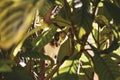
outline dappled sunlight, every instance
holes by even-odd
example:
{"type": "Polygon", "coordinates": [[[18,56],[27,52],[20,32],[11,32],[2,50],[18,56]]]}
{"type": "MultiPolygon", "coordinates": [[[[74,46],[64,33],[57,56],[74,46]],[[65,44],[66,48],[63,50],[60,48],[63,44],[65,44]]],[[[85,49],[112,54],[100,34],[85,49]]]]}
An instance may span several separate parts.
{"type": "Polygon", "coordinates": [[[120,80],[120,13],[120,0],[0,0],[0,80],[120,80]]]}

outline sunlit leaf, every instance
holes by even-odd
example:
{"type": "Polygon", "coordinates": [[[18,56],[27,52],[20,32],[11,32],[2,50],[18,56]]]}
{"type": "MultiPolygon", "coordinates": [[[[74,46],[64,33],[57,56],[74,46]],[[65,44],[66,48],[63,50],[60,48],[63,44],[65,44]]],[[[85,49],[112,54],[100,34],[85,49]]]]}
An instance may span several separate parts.
{"type": "Polygon", "coordinates": [[[75,47],[74,54],[72,55],[71,56],[69,59],[74,60],[75,59],[79,59],[81,56],[81,54],[79,53],[81,49],[81,45],[77,43],[76,42],[75,47]]]}
{"type": "Polygon", "coordinates": [[[38,50],[39,49],[43,48],[47,43],[51,41],[55,33],[56,33],[57,27],[52,24],[51,26],[50,24],[50,29],[49,30],[44,32],[43,34],[39,36],[33,41],[33,45],[34,49],[38,50]]]}
{"type": "Polygon", "coordinates": [[[57,73],[56,71],[56,73],[52,79],[53,80],[67,80],[67,79],[71,80],[76,79],[74,80],[79,80],[78,73],[77,75],[78,64],[78,60],[73,60],[75,61],[69,60],[67,62],[66,60],[58,71],[57,73]]]}
{"type": "Polygon", "coordinates": [[[79,32],[78,38],[79,37],[81,40],[82,38],[86,33],[85,29],[82,27],[80,27],[79,32]]]}
{"type": "Polygon", "coordinates": [[[120,76],[120,73],[119,75],[120,71],[120,66],[119,68],[118,64],[115,63],[109,56],[104,54],[105,55],[101,55],[97,50],[97,48],[96,50],[93,46],[92,48],[93,50],[95,55],[94,56],[92,59],[93,60],[95,72],[98,74],[99,78],[99,80],[117,80],[118,79],[119,80],[120,76]]]}
{"type": "MultiPolygon", "coordinates": [[[[28,38],[33,34],[38,31],[43,29],[43,28],[47,27],[47,24],[43,23],[42,24],[41,26],[38,26],[34,29],[33,29],[27,33],[27,34],[23,36],[23,38],[15,47],[11,53],[11,58],[14,58],[20,50],[23,45],[24,42],[28,42],[27,41],[27,37],[28,38]]],[[[32,42],[30,42],[31,45],[31,49],[33,47],[32,42]]],[[[24,44],[25,45],[27,43],[24,44]]],[[[29,45],[29,47],[30,47],[30,46],[29,45]]]]}
{"type": "Polygon", "coordinates": [[[87,53],[83,53],[80,58],[81,64],[80,65],[79,74],[79,78],[83,80],[86,79],[84,80],[89,80],[93,79],[93,75],[94,69],[93,70],[92,60],[90,59],[90,55],[89,57],[87,53]]]}
{"type": "MultiPolygon", "coordinates": [[[[0,10],[2,11],[0,17],[0,25],[1,23],[0,28],[0,47],[8,49],[9,48],[14,44],[18,43],[22,38],[25,33],[30,26],[34,18],[36,10],[35,8],[37,7],[41,8],[39,7],[43,7],[42,6],[38,6],[38,4],[37,5],[35,0],[35,2],[31,0],[29,1],[23,1],[17,0],[19,1],[11,0],[13,1],[8,0],[4,2],[9,4],[11,5],[7,5],[5,6],[1,3],[0,2],[1,7],[0,5],[0,10]],[[8,6],[10,7],[5,7],[8,6]],[[24,7],[25,6],[27,7],[24,7]]],[[[44,4],[44,0],[41,0],[36,2],[40,3],[39,4],[40,5],[40,4],[44,4]]]]}
{"type": "Polygon", "coordinates": [[[94,76],[94,72],[99,78],[99,80],[120,80],[120,58],[119,51],[120,53],[119,41],[120,9],[120,0],[0,0],[0,59],[0,80],[58,80],[93,80],[94,76]],[[60,44],[62,45],[56,44],[64,39],[60,36],[68,37],[60,44]],[[58,61],[54,65],[54,57],[58,61]],[[20,62],[25,63],[26,66],[22,66],[20,62]],[[48,67],[45,67],[48,60],[48,67]],[[45,64],[41,63],[41,59],[44,63],[45,60],[45,64]],[[61,35],[58,34],[63,32],[63,34],[61,35]],[[58,52],[58,55],[55,53],[58,52]],[[51,44],[55,44],[55,46],[51,44]],[[49,64],[50,61],[50,66],[49,64]]]}
{"type": "Polygon", "coordinates": [[[72,74],[68,73],[63,73],[58,76],[50,80],[79,80],[78,75],[74,74],[70,73],[72,74]]]}

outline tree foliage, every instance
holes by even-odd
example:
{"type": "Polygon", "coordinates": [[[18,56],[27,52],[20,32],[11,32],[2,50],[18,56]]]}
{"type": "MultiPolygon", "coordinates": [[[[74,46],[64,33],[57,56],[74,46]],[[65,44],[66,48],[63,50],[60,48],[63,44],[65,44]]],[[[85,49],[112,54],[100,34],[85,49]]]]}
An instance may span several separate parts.
{"type": "Polygon", "coordinates": [[[120,0],[0,0],[0,80],[11,80],[15,79],[20,80],[120,80],[120,57],[119,53],[120,51],[119,39],[120,32],[119,34],[120,28],[120,0]]]}

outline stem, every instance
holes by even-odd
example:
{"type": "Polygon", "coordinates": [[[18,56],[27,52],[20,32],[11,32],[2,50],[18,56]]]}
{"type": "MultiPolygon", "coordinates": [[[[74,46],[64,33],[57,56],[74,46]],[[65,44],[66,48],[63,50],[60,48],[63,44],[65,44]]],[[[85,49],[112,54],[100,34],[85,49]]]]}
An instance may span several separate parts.
{"type": "Polygon", "coordinates": [[[101,0],[96,0],[95,5],[93,12],[93,20],[97,14],[98,10],[98,5],[101,0]]]}
{"type": "Polygon", "coordinates": [[[40,71],[39,80],[44,80],[45,78],[45,61],[44,60],[40,60],[40,71]]]}
{"type": "Polygon", "coordinates": [[[97,40],[98,44],[97,48],[100,49],[100,38],[99,40],[100,36],[99,35],[100,29],[98,25],[98,39],[97,40]]]}
{"type": "MultiPolygon", "coordinates": [[[[45,60],[40,60],[40,69],[39,80],[44,80],[45,78],[45,71],[46,73],[45,66],[45,60]]],[[[40,52],[40,54],[44,54],[44,49],[42,48],[40,52]]]]}
{"type": "Polygon", "coordinates": [[[93,38],[96,44],[98,44],[98,43],[92,31],[91,33],[93,38]]]}

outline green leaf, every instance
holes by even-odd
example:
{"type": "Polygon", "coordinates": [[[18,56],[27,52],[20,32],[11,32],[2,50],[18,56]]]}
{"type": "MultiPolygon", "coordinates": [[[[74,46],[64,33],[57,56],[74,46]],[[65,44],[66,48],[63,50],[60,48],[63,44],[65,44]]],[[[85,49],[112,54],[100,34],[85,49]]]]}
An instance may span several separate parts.
{"type": "Polygon", "coordinates": [[[110,29],[111,29],[113,33],[115,38],[118,40],[119,40],[119,33],[118,29],[115,28],[118,27],[118,28],[120,27],[110,24],[110,29]]]}
{"type": "Polygon", "coordinates": [[[118,7],[114,4],[110,2],[106,1],[103,2],[105,7],[111,16],[114,20],[116,24],[119,24],[120,22],[120,17],[119,12],[120,14],[120,8],[118,7]]]}
{"type": "Polygon", "coordinates": [[[98,50],[94,48],[96,47],[92,47],[94,54],[94,56],[92,58],[94,65],[95,72],[96,72],[99,77],[99,80],[119,80],[120,78],[120,73],[119,75],[120,71],[120,67],[117,65],[119,64],[117,64],[112,60],[110,56],[104,54],[102,55],[103,54],[100,55],[98,51],[96,51],[98,50]]]}
{"type": "Polygon", "coordinates": [[[116,53],[112,53],[109,55],[107,56],[110,56],[112,60],[118,64],[119,64],[120,60],[120,55],[119,54],[115,52],[116,53]]]}
{"type": "Polygon", "coordinates": [[[11,72],[12,70],[10,65],[7,64],[11,64],[11,61],[9,60],[5,60],[1,59],[0,62],[0,72],[11,72]]]}
{"type": "Polygon", "coordinates": [[[81,57],[81,53],[80,55],[79,53],[81,49],[81,45],[79,43],[75,43],[75,49],[73,54],[72,57],[71,55],[69,59],[73,60],[78,59],[81,57]]]}
{"type": "Polygon", "coordinates": [[[10,66],[6,64],[4,64],[0,66],[0,72],[11,72],[12,70],[10,66]]]}
{"type": "MultiPolygon", "coordinates": [[[[108,20],[109,21],[111,21],[112,18],[111,15],[110,15],[108,10],[103,6],[101,6],[100,8],[99,6],[98,13],[96,14],[100,15],[104,15],[108,20]]],[[[103,4],[102,1],[101,3],[103,4]]]]}
{"type": "Polygon", "coordinates": [[[103,53],[108,54],[119,48],[119,45],[117,39],[115,38],[109,47],[109,48],[106,49],[100,52],[103,53]]]}
{"type": "Polygon", "coordinates": [[[54,8],[55,4],[54,5],[54,0],[44,0],[45,2],[45,3],[42,8],[44,9],[39,9],[39,12],[41,13],[39,13],[41,17],[47,16],[45,15],[49,13],[51,14],[50,10],[54,8]]]}
{"type": "Polygon", "coordinates": [[[77,75],[78,64],[78,60],[66,60],[62,65],[58,71],[59,72],[55,72],[57,73],[53,76],[52,80],[79,80],[78,73],[77,75]]]}
{"type": "Polygon", "coordinates": [[[34,50],[39,50],[45,46],[45,45],[51,41],[56,32],[57,28],[57,27],[52,24],[51,26],[50,24],[50,29],[47,31],[46,31],[35,39],[34,38],[33,45],[34,50]]]}
{"type": "Polygon", "coordinates": [[[33,48],[32,41],[32,40],[28,38],[24,41],[22,48],[21,47],[21,51],[23,51],[26,52],[24,51],[31,52],[32,50],[32,46],[33,48]]]}
{"type": "Polygon", "coordinates": [[[74,74],[70,73],[72,74],[68,73],[63,73],[58,76],[50,80],[79,80],[78,75],[74,74]]]}
{"type": "Polygon", "coordinates": [[[6,10],[4,9],[10,6],[14,3],[12,0],[9,1],[5,0],[7,1],[0,0],[1,5],[0,6],[0,13],[4,10],[6,10]]]}
{"type": "Polygon", "coordinates": [[[42,28],[49,27],[43,22],[41,26],[38,26],[34,29],[33,29],[27,33],[25,34],[27,35],[24,35],[22,40],[15,46],[15,49],[14,47],[11,53],[11,58],[13,59],[18,53],[22,46],[24,47],[27,49],[28,49],[28,47],[25,47],[25,44],[27,44],[27,46],[29,45],[26,43],[30,43],[29,46],[29,47],[30,50],[27,51],[33,50],[32,49],[33,48],[32,41],[30,42],[31,41],[27,41],[32,34],[33,34],[38,31],[44,29],[42,28]],[[23,45],[24,41],[25,42],[24,46],[23,45]],[[26,41],[25,41],[25,40],[26,40],[26,41]]]}
{"type": "Polygon", "coordinates": [[[41,9],[42,6],[38,6],[38,4],[35,3],[39,3],[39,5],[43,4],[44,4],[44,0],[36,1],[36,2],[32,0],[27,1],[29,0],[22,1],[20,0],[15,1],[17,0],[11,0],[13,1],[7,0],[7,1],[4,0],[4,1],[3,0],[0,4],[1,5],[0,8],[1,12],[0,19],[0,25],[1,23],[0,28],[0,47],[3,48],[7,49],[11,47],[12,45],[17,43],[22,39],[24,34],[25,34],[27,30],[30,26],[33,20],[33,19],[35,16],[36,9],[34,8],[39,7],[41,9]],[[3,2],[6,1],[4,2],[9,4],[8,5],[4,5],[1,3],[5,3],[3,2]]]}
{"type": "Polygon", "coordinates": [[[93,19],[92,21],[92,16],[89,11],[90,4],[89,6],[90,1],[88,0],[81,0],[81,2],[82,6],[80,8],[76,8],[73,10],[73,14],[72,19],[73,23],[77,25],[76,26],[79,28],[79,32],[78,36],[80,39],[84,37],[85,36],[87,35],[85,34],[89,34],[92,30],[92,23],[93,19]]]}
{"type": "Polygon", "coordinates": [[[71,12],[70,7],[67,1],[66,0],[62,0],[60,1],[64,4],[62,4],[63,6],[58,15],[65,19],[66,20],[70,21],[71,20],[70,16],[71,18],[71,12]]]}
{"type": "Polygon", "coordinates": [[[58,59],[57,57],[58,62],[64,61],[64,58],[68,58],[70,56],[71,50],[70,39],[69,39],[62,44],[58,53],[58,59]]]}
{"type": "Polygon", "coordinates": [[[106,17],[102,15],[98,15],[97,17],[96,15],[95,21],[98,23],[99,27],[103,28],[101,27],[105,26],[109,26],[109,23],[106,17]]]}
{"type": "Polygon", "coordinates": [[[81,1],[83,6],[79,8],[75,8],[73,14],[73,22],[79,26],[81,26],[87,31],[91,31],[92,29],[92,25],[91,27],[92,21],[92,17],[90,13],[89,12],[89,6],[90,8],[89,4],[89,0],[83,0],[81,1]]]}
{"type": "Polygon", "coordinates": [[[10,66],[6,64],[2,64],[1,66],[0,64],[0,72],[11,72],[12,70],[10,66]]]}
{"type": "Polygon", "coordinates": [[[6,73],[3,74],[5,80],[34,80],[33,76],[23,68],[19,67],[14,67],[12,72],[6,73]]]}
{"type": "Polygon", "coordinates": [[[79,77],[81,80],[92,80],[93,79],[93,75],[94,69],[92,64],[92,60],[91,60],[89,55],[87,53],[83,53],[80,58],[81,64],[80,64],[79,77]]]}
{"type": "Polygon", "coordinates": [[[57,25],[59,25],[61,27],[70,26],[71,25],[70,21],[66,20],[63,18],[59,16],[58,16],[53,19],[52,20],[53,23],[57,23],[57,25]]]}
{"type": "Polygon", "coordinates": [[[114,3],[119,7],[120,7],[120,1],[118,0],[113,0],[114,3]]]}

